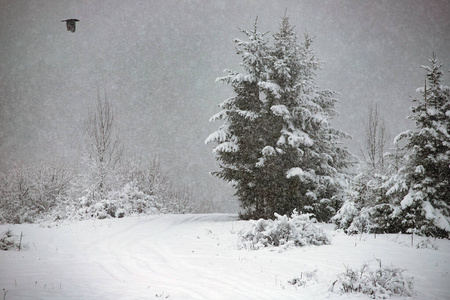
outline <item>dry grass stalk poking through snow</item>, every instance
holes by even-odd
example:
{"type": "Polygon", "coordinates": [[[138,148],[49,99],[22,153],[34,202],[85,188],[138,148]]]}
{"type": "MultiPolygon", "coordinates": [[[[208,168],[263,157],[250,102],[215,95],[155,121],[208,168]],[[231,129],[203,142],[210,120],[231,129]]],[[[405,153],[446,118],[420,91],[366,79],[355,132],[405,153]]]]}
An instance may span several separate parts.
{"type": "Polygon", "coordinates": [[[293,278],[293,279],[288,281],[288,283],[294,285],[292,286],[301,287],[305,287],[314,284],[318,282],[317,275],[317,269],[314,270],[309,272],[301,272],[300,277],[293,278]]]}

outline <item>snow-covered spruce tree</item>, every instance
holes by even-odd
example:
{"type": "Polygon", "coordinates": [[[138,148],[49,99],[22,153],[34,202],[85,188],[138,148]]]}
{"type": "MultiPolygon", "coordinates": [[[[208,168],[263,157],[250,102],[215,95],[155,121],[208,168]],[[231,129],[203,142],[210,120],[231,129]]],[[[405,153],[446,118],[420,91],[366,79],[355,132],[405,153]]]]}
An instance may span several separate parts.
{"type": "Polygon", "coordinates": [[[213,150],[221,164],[221,170],[213,174],[233,184],[236,189],[236,194],[244,211],[240,216],[244,218],[274,218],[274,212],[289,215],[294,210],[314,213],[319,220],[328,220],[335,212],[340,204],[335,197],[341,189],[342,170],[349,165],[350,154],[345,149],[338,147],[338,139],[348,136],[330,127],[329,119],[336,114],[334,107],[336,100],[332,91],[319,89],[315,83],[315,72],[319,67],[319,63],[315,58],[310,48],[311,40],[307,34],[303,43],[298,44],[296,34],[287,17],[283,17],[279,32],[274,35],[274,45],[269,45],[265,35],[258,32],[256,22],[252,31],[240,30],[247,36],[248,41],[237,39],[238,53],[242,58],[243,71],[239,72],[227,70],[228,75],[217,80],[231,84],[236,95],[221,104],[222,111],[211,118],[211,120],[225,120],[224,124],[207,138],[206,143],[217,142],[218,146],[213,150]]]}
{"type": "Polygon", "coordinates": [[[259,82],[266,81],[268,77],[267,68],[269,56],[266,35],[257,31],[257,20],[255,20],[253,31],[239,30],[247,36],[248,40],[234,39],[237,46],[237,54],[242,57],[242,72],[234,71],[227,69],[228,76],[215,79],[224,82],[232,86],[236,95],[224,101],[220,106],[222,111],[212,117],[209,121],[222,120],[226,121],[222,126],[208,137],[205,143],[219,143],[213,150],[221,164],[221,171],[211,173],[229,182],[237,189],[236,194],[241,202],[241,206],[257,216],[263,215],[265,211],[265,203],[260,202],[265,200],[256,186],[256,165],[261,152],[265,145],[265,137],[262,132],[261,115],[263,111],[263,99],[264,95],[258,85],[259,82]]]}
{"type": "Polygon", "coordinates": [[[441,66],[434,55],[430,60],[431,66],[422,66],[426,71],[425,87],[417,89],[423,96],[419,99],[414,99],[416,106],[411,108],[412,112],[410,117],[415,123],[415,129],[406,131],[398,135],[395,139],[396,144],[403,140],[406,144],[405,149],[410,152],[406,157],[406,165],[395,174],[396,180],[390,180],[393,184],[388,194],[393,196],[399,210],[396,215],[402,222],[403,229],[415,230],[423,234],[447,237],[450,231],[450,88],[441,84],[443,74],[440,70],[441,66]]]}

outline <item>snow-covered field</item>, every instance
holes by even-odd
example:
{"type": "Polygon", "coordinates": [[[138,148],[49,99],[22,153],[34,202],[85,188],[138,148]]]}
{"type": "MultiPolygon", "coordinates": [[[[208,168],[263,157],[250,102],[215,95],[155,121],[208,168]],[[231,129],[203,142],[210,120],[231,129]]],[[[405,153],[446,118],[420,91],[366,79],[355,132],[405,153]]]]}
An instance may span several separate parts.
{"type": "Polygon", "coordinates": [[[405,268],[404,275],[414,276],[414,288],[416,293],[411,299],[450,299],[450,240],[438,240],[434,242],[439,250],[410,248],[410,235],[379,235],[347,236],[342,233],[334,231],[332,225],[325,225],[325,229],[332,237],[332,245],[293,248],[280,252],[273,247],[255,251],[237,250],[238,232],[249,223],[238,220],[235,215],[214,214],[209,215],[166,215],[85,221],[48,228],[37,225],[0,225],[0,233],[10,229],[18,236],[23,231],[23,242],[28,248],[21,251],[0,251],[0,299],[155,299],[159,298],[176,299],[369,299],[367,295],[349,294],[341,295],[337,292],[330,292],[330,287],[340,273],[345,272],[345,266],[360,268],[363,263],[371,261],[376,266],[375,258],[381,259],[382,264],[405,268]],[[306,278],[306,286],[295,286],[288,282],[295,278],[306,278]],[[307,278],[307,273],[316,275],[307,278]]]}

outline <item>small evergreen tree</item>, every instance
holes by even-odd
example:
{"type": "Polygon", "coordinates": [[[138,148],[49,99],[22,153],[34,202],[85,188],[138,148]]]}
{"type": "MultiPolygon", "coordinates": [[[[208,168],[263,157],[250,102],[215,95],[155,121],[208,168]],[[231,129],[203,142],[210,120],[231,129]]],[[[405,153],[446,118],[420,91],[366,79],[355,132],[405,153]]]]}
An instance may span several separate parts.
{"type": "Polygon", "coordinates": [[[240,30],[248,37],[249,41],[235,40],[238,46],[238,53],[242,56],[244,72],[228,71],[228,76],[217,79],[232,85],[236,95],[221,104],[222,111],[210,120],[220,119],[226,121],[221,127],[207,138],[206,143],[215,142],[219,144],[214,150],[221,165],[221,170],[213,174],[233,184],[244,212],[241,216],[247,218],[273,218],[275,212],[282,214],[289,214],[294,210],[313,212],[319,220],[326,220],[335,213],[339,205],[336,196],[341,188],[342,170],[349,165],[348,159],[350,154],[338,145],[338,139],[348,136],[330,127],[329,119],[336,114],[334,107],[336,100],[332,91],[319,89],[315,83],[315,72],[319,67],[319,63],[315,58],[310,48],[311,40],[307,34],[303,43],[298,44],[296,34],[287,17],[283,17],[279,32],[274,35],[274,45],[270,46],[264,34],[259,33],[255,22],[253,31],[240,30]]]}
{"type": "Polygon", "coordinates": [[[377,180],[370,180],[367,176],[363,179],[357,177],[352,192],[343,207],[333,219],[339,227],[349,231],[356,227],[373,232],[415,232],[421,234],[448,237],[450,230],[450,133],[450,88],[441,84],[443,72],[439,71],[441,67],[433,53],[430,67],[423,67],[426,71],[425,87],[416,90],[422,94],[422,98],[413,100],[417,105],[411,108],[412,114],[408,117],[415,122],[415,129],[406,131],[398,135],[394,140],[395,150],[386,156],[389,162],[385,176],[378,176],[377,180]],[[367,199],[362,199],[367,202],[365,206],[360,206],[361,195],[373,195],[367,199]],[[357,190],[360,186],[369,187],[365,191],[357,190]]]}
{"type": "Polygon", "coordinates": [[[396,143],[402,140],[406,141],[405,149],[410,152],[406,159],[406,166],[399,170],[398,178],[402,178],[408,188],[406,195],[400,194],[401,198],[397,200],[400,208],[400,217],[402,218],[404,227],[427,234],[447,236],[450,231],[450,108],[450,88],[441,84],[443,74],[440,70],[441,66],[434,55],[430,60],[431,66],[422,66],[426,71],[425,87],[417,90],[424,96],[420,99],[414,99],[416,106],[411,108],[412,114],[409,118],[415,122],[415,129],[406,131],[396,137],[396,143]]]}

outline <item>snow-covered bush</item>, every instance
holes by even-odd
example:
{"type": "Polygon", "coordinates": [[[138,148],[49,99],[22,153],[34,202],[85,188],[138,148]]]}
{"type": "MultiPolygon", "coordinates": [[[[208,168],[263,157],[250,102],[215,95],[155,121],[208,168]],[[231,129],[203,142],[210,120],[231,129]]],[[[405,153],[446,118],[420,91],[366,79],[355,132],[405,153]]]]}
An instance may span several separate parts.
{"type": "Polygon", "coordinates": [[[21,241],[18,236],[13,234],[11,230],[7,230],[7,231],[1,234],[0,237],[0,250],[6,251],[11,249],[16,250],[20,250],[21,246],[21,241]]]}
{"type": "Polygon", "coordinates": [[[116,121],[114,104],[108,100],[106,96],[102,100],[99,93],[96,107],[91,111],[83,125],[86,136],[86,142],[83,151],[83,171],[79,179],[82,194],[76,197],[83,204],[79,212],[84,215],[98,218],[119,217],[129,214],[155,212],[153,211],[181,213],[187,210],[189,195],[175,192],[170,180],[162,171],[159,163],[156,159],[146,163],[141,158],[131,157],[126,157],[119,133],[118,123],[116,121]]]}
{"type": "Polygon", "coordinates": [[[92,217],[100,219],[111,218],[121,218],[125,216],[140,214],[152,214],[162,212],[162,204],[157,202],[157,197],[152,195],[148,195],[138,189],[134,183],[128,183],[119,191],[114,191],[109,193],[106,199],[103,199],[94,204],[90,204],[85,197],[81,197],[81,207],[78,212],[86,218],[92,217]]]}
{"type": "Polygon", "coordinates": [[[314,224],[316,220],[311,218],[312,214],[298,214],[295,209],[291,217],[275,214],[276,220],[270,220],[260,219],[256,221],[251,221],[251,227],[246,231],[239,234],[238,249],[244,249],[256,250],[261,248],[270,246],[281,247],[285,249],[290,246],[323,245],[330,244],[331,240],[322,228],[318,227],[314,224]]]}
{"type": "Polygon", "coordinates": [[[395,215],[395,210],[393,206],[389,204],[381,204],[370,207],[360,207],[354,201],[350,200],[351,201],[346,201],[338,212],[332,219],[337,228],[344,230],[345,233],[349,234],[374,233],[379,233],[398,232],[402,230],[399,224],[399,220],[395,215]]]}
{"type": "Polygon", "coordinates": [[[354,201],[346,201],[337,213],[331,220],[336,224],[337,228],[342,229],[348,234],[357,233],[365,229],[353,224],[355,219],[359,217],[360,212],[357,205],[354,201]]]}
{"type": "Polygon", "coordinates": [[[375,299],[386,299],[392,296],[406,296],[408,297],[413,295],[413,280],[411,277],[403,275],[404,269],[397,268],[392,266],[382,266],[381,260],[377,260],[379,263],[378,269],[374,270],[370,269],[369,263],[364,264],[359,270],[352,269],[347,266],[345,272],[338,275],[338,277],[331,287],[331,292],[337,287],[341,293],[361,293],[366,294],[375,299]]]}
{"type": "Polygon", "coordinates": [[[124,187],[122,192],[129,193],[128,199],[139,199],[142,201],[131,201],[138,212],[141,208],[146,211],[148,205],[143,205],[142,199],[150,200],[150,205],[155,206],[163,213],[187,213],[192,211],[191,204],[192,206],[191,195],[188,189],[180,190],[174,186],[172,179],[163,171],[159,161],[155,158],[149,162],[145,162],[138,158],[133,158],[125,161],[125,167],[121,168],[122,183],[124,187]]]}
{"type": "Polygon", "coordinates": [[[177,206],[178,202],[173,199],[165,199],[162,195],[158,194],[150,195],[144,192],[137,186],[135,182],[131,182],[124,185],[122,189],[108,193],[105,199],[93,202],[91,198],[87,196],[83,196],[75,200],[71,200],[61,203],[61,206],[55,209],[51,219],[56,220],[62,219],[79,220],[94,218],[100,219],[113,218],[122,218],[128,216],[143,214],[176,213],[180,213],[185,212],[180,209],[181,205],[177,206]]]}
{"type": "Polygon", "coordinates": [[[36,221],[52,211],[59,201],[66,196],[71,186],[72,172],[65,164],[53,165],[41,163],[39,164],[30,164],[22,165],[18,164],[7,170],[0,173],[0,223],[13,223],[17,224],[24,223],[31,223],[36,221]]]}
{"type": "Polygon", "coordinates": [[[192,211],[190,193],[186,190],[180,192],[173,185],[171,180],[163,171],[158,161],[155,159],[149,162],[144,162],[138,158],[133,158],[129,159],[124,159],[124,163],[115,171],[114,187],[109,192],[105,192],[103,197],[100,198],[98,194],[93,193],[82,170],[77,179],[81,184],[74,184],[75,188],[72,189],[71,196],[60,200],[58,204],[49,215],[47,215],[46,221],[52,222],[56,220],[80,220],[92,218],[104,219],[107,218],[120,218],[133,215],[144,214],[175,213],[187,213],[192,211]]]}
{"type": "Polygon", "coordinates": [[[438,250],[438,247],[435,242],[436,240],[435,238],[433,239],[429,237],[417,243],[416,248],[419,249],[429,249],[438,250]]]}
{"type": "Polygon", "coordinates": [[[103,197],[93,193],[83,168],[77,170],[64,164],[18,164],[10,169],[0,172],[0,223],[18,224],[22,223],[53,222],[63,220],[81,220],[91,218],[97,218],[101,219],[115,217],[119,218],[131,215],[142,214],[169,213],[187,213],[192,211],[191,195],[187,189],[181,191],[174,187],[171,180],[162,170],[157,159],[145,164],[140,160],[132,159],[126,161],[116,173],[114,188],[105,193],[103,197]]]}

